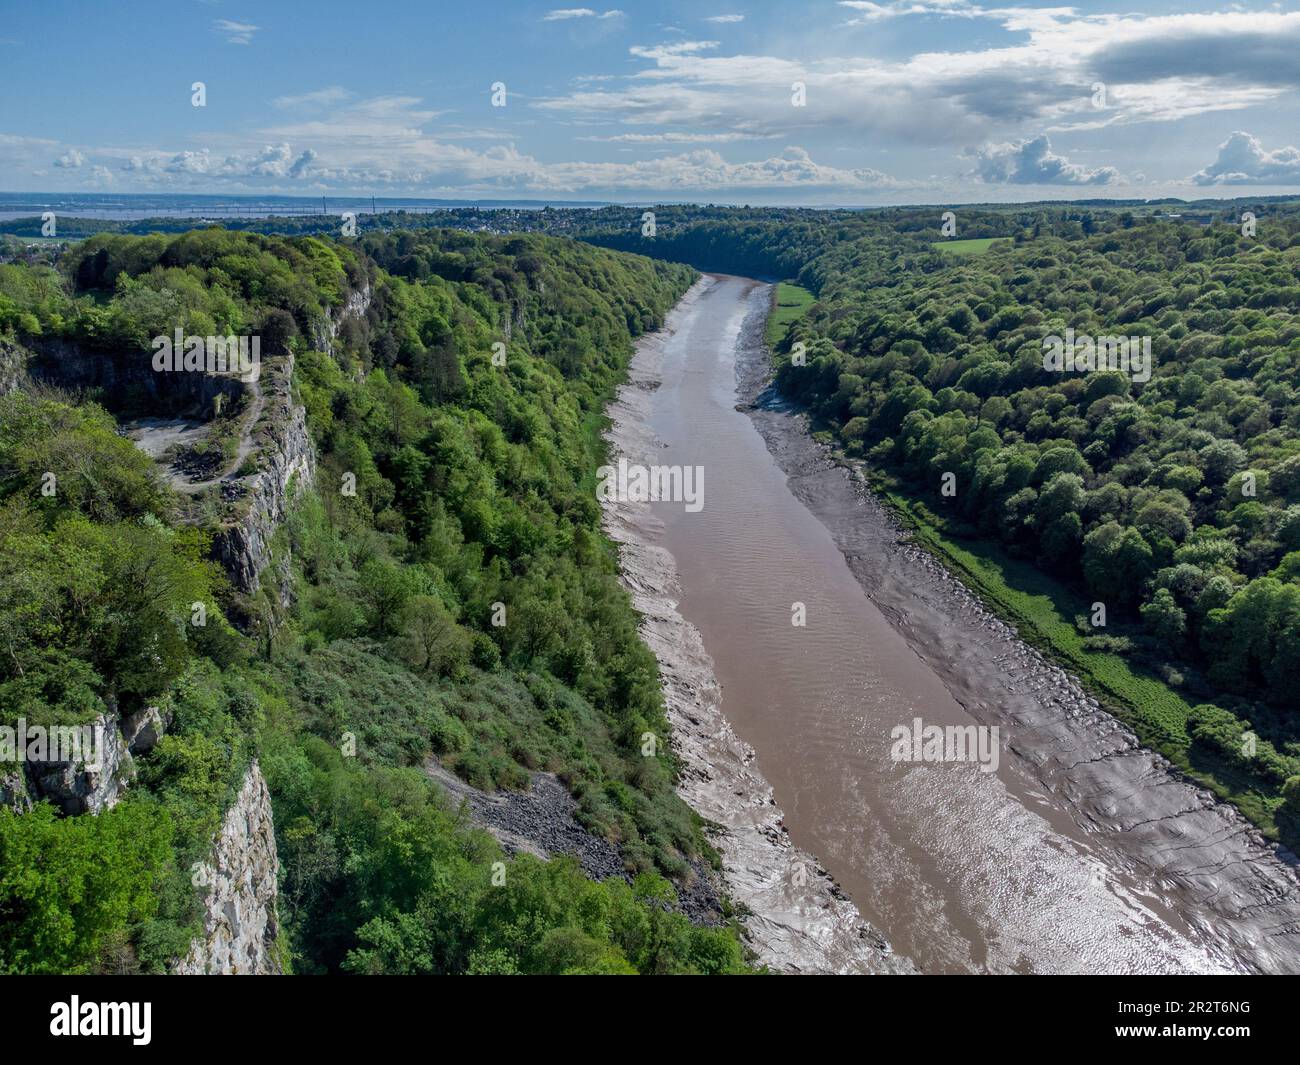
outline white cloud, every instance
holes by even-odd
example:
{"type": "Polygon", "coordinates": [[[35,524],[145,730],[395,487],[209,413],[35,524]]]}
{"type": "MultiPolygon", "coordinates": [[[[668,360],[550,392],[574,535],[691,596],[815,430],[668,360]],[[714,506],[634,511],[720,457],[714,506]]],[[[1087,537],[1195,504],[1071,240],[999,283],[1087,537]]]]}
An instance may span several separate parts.
{"type": "Polygon", "coordinates": [[[286,95],[275,98],[271,103],[278,108],[320,107],[337,105],[351,98],[352,93],[348,90],[339,86],[333,86],[296,95],[286,95]]]}
{"type": "Polygon", "coordinates": [[[618,9],[612,9],[599,13],[589,8],[572,8],[568,9],[558,9],[552,10],[542,17],[544,21],[557,21],[587,18],[607,19],[622,16],[623,12],[618,9]]]}
{"type": "Polygon", "coordinates": [[[74,169],[81,168],[85,162],[85,156],[79,151],[75,149],[69,149],[66,153],[54,161],[54,166],[63,169],[74,169]]]}
{"type": "MultiPolygon", "coordinates": [[[[964,0],[894,0],[884,3],[877,3],[870,0],[839,0],[839,6],[858,11],[857,17],[849,21],[849,25],[863,25],[884,20],[912,15],[933,15],[975,17],[998,17],[1006,12],[997,10],[986,11],[964,0]]],[[[1072,9],[1060,9],[1067,12],[1072,9]]]]}
{"type": "Polygon", "coordinates": [[[798,61],[777,55],[717,54],[718,41],[696,41],[634,46],[630,53],[649,65],[610,86],[578,82],[568,94],[539,99],[534,106],[571,119],[724,131],[740,128],[790,138],[803,136],[811,124],[834,135],[869,135],[905,143],[949,144],[955,132],[975,143],[1010,134],[1175,120],[1274,102],[1300,91],[1300,12],[1225,12],[1160,16],[1079,14],[1074,8],[980,8],[961,0],[928,0],[888,5],[852,0],[852,10],[863,16],[912,12],[996,20],[1012,43],[950,51],[921,52],[899,59],[822,56],[798,61]],[[790,84],[797,79],[807,86],[807,108],[790,107],[790,84]],[[1092,104],[1095,82],[1107,85],[1108,107],[1099,111],[1092,104]]]}
{"type": "Polygon", "coordinates": [[[601,162],[550,164],[529,175],[531,191],[575,191],[586,189],[608,189],[673,192],[810,188],[828,188],[865,190],[897,187],[899,183],[887,175],[871,169],[842,169],[816,163],[804,148],[790,146],[778,156],[750,162],[729,163],[717,152],[705,149],[651,160],[611,163],[601,162]]]}
{"type": "Polygon", "coordinates": [[[978,149],[974,154],[977,160],[976,173],[981,181],[989,184],[1040,185],[1105,185],[1119,182],[1119,172],[1113,167],[1086,168],[1069,162],[1065,157],[1052,153],[1050,141],[1045,134],[1031,139],[1012,143],[988,144],[978,149]]]}
{"type": "Polygon", "coordinates": [[[704,21],[717,24],[727,24],[743,22],[746,16],[740,14],[725,14],[727,15],[710,16],[705,18],[704,21]]]}
{"type": "Polygon", "coordinates": [[[693,133],[676,131],[667,131],[658,133],[630,133],[606,136],[580,136],[578,140],[613,143],[644,144],[719,143],[725,143],[763,139],[771,139],[775,134],[758,134],[741,132],[693,133]]]}
{"type": "Polygon", "coordinates": [[[260,27],[249,23],[245,23],[224,19],[216,19],[213,23],[213,31],[226,37],[228,43],[239,45],[247,45],[251,43],[254,34],[259,31],[260,27]]]}
{"type": "MultiPolygon", "coordinates": [[[[261,190],[380,189],[430,195],[446,190],[487,195],[532,194],[718,193],[727,190],[832,189],[866,191],[901,187],[892,177],[873,169],[830,166],[818,161],[803,147],[791,146],[767,158],[735,161],[704,147],[644,160],[545,162],[508,144],[479,150],[426,134],[421,127],[434,112],[423,110],[417,97],[388,97],[356,102],[321,120],[297,124],[312,136],[284,136],[286,128],[260,131],[267,139],[251,146],[227,137],[213,136],[220,149],[91,149],[93,156],[117,159],[120,172],[146,187],[179,189],[248,188],[261,190]]],[[[666,134],[643,143],[664,145],[700,143],[686,135],[666,134]]],[[[637,133],[629,143],[642,143],[637,133]]]]}
{"type": "Polygon", "coordinates": [[[301,178],[317,157],[317,153],[309,148],[295,156],[288,143],[277,145],[267,145],[250,158],[231,156],[222,164],[227,171],[258,177],[282,177],[301,178]]]}
{"type": "Polygon", "coordinates": [[[1270,151],[1264,148],[1258,138],[1247,132],[1235,131],[1219,146],[1216,160],[1192,176],[1192,181],[1198,185],[1300,185],[1300,149],[1289,146],[1270,151]]]}
{"type": "Polygon", "coordinates": [[[197,152],[188,150],[177,153],[163,168],[167,173],[180,174],[206,174],[210,168],[211,162],[207,148],[197,152]]]}

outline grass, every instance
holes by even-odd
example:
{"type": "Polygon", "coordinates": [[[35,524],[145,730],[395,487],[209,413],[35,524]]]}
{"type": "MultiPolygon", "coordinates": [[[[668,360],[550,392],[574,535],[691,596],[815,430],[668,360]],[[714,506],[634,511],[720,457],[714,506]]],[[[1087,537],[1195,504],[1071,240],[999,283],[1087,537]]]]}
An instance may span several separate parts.
{"type": "Polygon", "coordinates": [[[1073,674],[1107,710],[1132,729],[1142,744],[1166,756],[1183,774],[1233,804],[1271,840],[1280,838],[1275,816],[1281,797],[1259,792],[1257,783],[1230,766],[1215,762],[1193,748],[1186,727],[1192,704],[1157,676],[1117,654],[1087,649],[1073,618],[1090,613],[1091,604],[1063,584],[1026,561],[1010,557],[998,544],[954,536],[946,531],[944,520],[919,500],[903,492],[897,482],[876,471],[869,471],[873,487],[911,531],[912,538],[958,576],[990,610],[1015,626],[1020,636],[1073,674]]]}
{"type": "Polygon", "coordinates": [[[783,281],[778,284],[773,309],[767,320],[766,339],[769,346],[774,347],[784,336],[789,325],[803,317],[816,300],[815,296],[807,290],[790,282],[783,281]]]}
{"type": "Polygon", "coordinates": [[[934,242],[932,246],[949,254],[962,256],[984,254],[996,243],[1010,238],[973,238],[969,239],[934,242]]]}

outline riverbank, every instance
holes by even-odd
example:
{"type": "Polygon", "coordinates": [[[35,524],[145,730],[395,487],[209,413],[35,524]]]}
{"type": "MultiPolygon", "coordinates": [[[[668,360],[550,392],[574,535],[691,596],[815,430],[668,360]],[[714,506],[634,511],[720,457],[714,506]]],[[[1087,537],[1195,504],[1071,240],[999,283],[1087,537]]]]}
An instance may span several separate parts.
{"type": "Polygon", "coordinates": [[[1283,842],[1276,818],[1280,801],[1261,794],[1246,775],[1217,764],[1213,769],[1193,764],[1193,751],[1185,725],[1194,702],[1212,701],[1214,697],[1188,698],[1153,675],[1136,668],[1120,654],[1089,650],[1072,618],[1089,610],[1086,601],[1025,561],[1011,559],[995,545],[955,537],[944,526],[944,522],[888,475],[862,466],[874,493],[888,506],[913,539],[964,582],[988,609],[1015,627],[1018,634],[1072,674],[1112,714],[1133,730],[1143,744],[1168,758],[1177,771],[1235,807],[1271,841],[1279,843],[1281,860],[1296,865],[1294,849],[1283,842]]]}

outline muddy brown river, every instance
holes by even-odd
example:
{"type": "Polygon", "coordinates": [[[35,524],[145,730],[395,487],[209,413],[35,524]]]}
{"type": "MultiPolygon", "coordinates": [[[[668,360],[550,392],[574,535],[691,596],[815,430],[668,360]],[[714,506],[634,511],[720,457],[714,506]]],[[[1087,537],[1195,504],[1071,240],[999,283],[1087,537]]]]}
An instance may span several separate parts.
{"type": "Polygon", "coordinates": [[[607,523],[624,546],[625,571],[664,671],[675,732],[687,766],[682,792],[707,816],[733,829],[725,870],[733,893],[754,910],[765,961],[801,971],[896,971],[910,963],[923,972],[1294,972],[1300,970],[1300,897],[1293,868],[1234,811],[1174,775],[1060,671],[1023,644],[927,556],[910,545],[854,475],[810,439],[800,418],[761,393],[765,371],[761,334],[771,287],[742,278],[708,276],[674,309],[664,330],[643,344],[613,415],[615,449],[633,464],[703,468],[702,507],[675,501],[608,504],[607,523]],[[899,730],[919,722],[926,726],[982,728],[998,757],[937,760],[893,757],[899,730]],[[803,897],[797,857],[808,856],[839,883],[816,898],[803,897]],[[874,946],[859,958],[854,936],[874,946]]]}

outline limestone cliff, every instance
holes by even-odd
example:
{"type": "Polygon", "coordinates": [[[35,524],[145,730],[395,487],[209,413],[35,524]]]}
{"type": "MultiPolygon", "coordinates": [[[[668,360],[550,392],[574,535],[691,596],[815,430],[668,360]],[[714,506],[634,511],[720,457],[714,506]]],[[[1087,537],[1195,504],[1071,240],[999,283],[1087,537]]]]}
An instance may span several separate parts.
{"type": "Polygon", "coordinates": [[[337,338],[344,322],[351,318],[359,318],[365,315],[370,307],[372,299],[372,288],[367,284],[360,288],[347,292],[345,300],[340,307],[331,309],[328,313],[311,324],[311,339],[316,350],[334,354],[334,342],[337,338]]]}
{"type": "Polygon", "coordinates": [[[188,955],[174,966],[173,973],[180,975],[269,975],[281,973],[278,950],[277,880],[279,869],[269,792],[256,761],[247,772],[236,800],[226,813],[209,862],[203,936],[193,939],[188,955]]]}
{"type": "MultiPolygon", "coordinates": [[[[260,575],[271,559],[271,541],[286,515],[294,486],[303,487],[314,481],[315,455],[307,427],[305,409],[292,401],[293,356],[286,356],[265,365],[260,385],[264,403],[262,414],[252,431],[257,445],[257,472],[242,480],[243,491],[231,517],[218,531],[213,544],[214,555],[222,562],[236,588],[247,594],[256,593],[260,586],[260,575]]],[[[282,605],[288,604],[289,586],[282,573],[277,594],[282,605]]]]}

